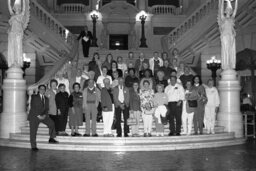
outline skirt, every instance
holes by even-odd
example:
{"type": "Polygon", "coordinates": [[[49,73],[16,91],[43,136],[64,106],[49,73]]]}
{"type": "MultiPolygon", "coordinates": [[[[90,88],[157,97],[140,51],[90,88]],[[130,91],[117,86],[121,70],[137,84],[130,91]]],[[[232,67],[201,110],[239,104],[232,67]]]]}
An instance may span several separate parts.
{"type": "Polygon", "coordinates": [[[72,110],[70,107],[69,118],[69,125],[72,126],[82,126],[83,124],[83,112],[82,108],[76,107],[74,107],[74,109],[75,113],[74,114],[72,110]]]}

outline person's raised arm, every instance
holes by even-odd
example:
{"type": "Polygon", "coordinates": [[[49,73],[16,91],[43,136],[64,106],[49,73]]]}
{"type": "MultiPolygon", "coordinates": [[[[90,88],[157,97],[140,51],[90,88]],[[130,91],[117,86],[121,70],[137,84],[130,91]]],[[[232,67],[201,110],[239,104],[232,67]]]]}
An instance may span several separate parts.
{"type": "Polygon", "coordinates": [[[238,6],[238,0],[235,0],[235,7],[233,12],[232,17],[235,18],[237,12],[238,6]]]}
{"type": "Polygon", "coordinates": [[[13,10],[11,6],[11,0],[8,0],[8,8],[11,15],[15,14],[13,12],[13,10]]]}

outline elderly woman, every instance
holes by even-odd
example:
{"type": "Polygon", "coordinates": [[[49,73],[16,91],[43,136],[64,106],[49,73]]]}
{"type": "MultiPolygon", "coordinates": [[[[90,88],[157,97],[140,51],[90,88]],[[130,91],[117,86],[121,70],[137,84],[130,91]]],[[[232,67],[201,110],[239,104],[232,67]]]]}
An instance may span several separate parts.
{"type": "Polygon", "coordinates": [[[69,106],[71,109],[69,113],[69,124],[71,128],[71,136],[81,136],[80,132],[79,134],[78,131],[78,127],[83,125],[83,110],[82,106],[83,100],[83,96],[82,92],[78,91],[80,90],[80,84],[78,83],[74,83],[73,86],[73,90],[74,90],[69,97],[69,106]]]}
{"type": "Polygon", "coordinates": [[[185,98],[185,99],[183,102],[182,116],[183,134],[190,135],[191,135],[191,133],[193,122],[194,112],[197,106],[197,101],[198,97],[197,92],[193,86],[192,85],[192,80],[188,80],[186,83],[185,98]]]}
{"type": "Polygon", "coordinates": [[[141,107],[139,91],[139,83],[137,82],[133,82],[133,85],[131,89],[130,90],[130,116],[133,115],[132,117],[136,119],[137,123],[136,125],[132,125],[131,127],[132,131],[132,136],[135,137],[139,136],[139,123],[141,112],[141,107]]]}
{"type": "Polygon", "coordinates": [[[206,93],[208,101],[207,102],[205,107],[205,111],[204,124],[208,134],[212,133],[213,134],[215,133],[214,129],[216,117],[216,113],[217,113],[220,102],[218,90],[214,86],[213,87],[214,83],[212,79],[209,79],[208,82],[206,89],[206,93]]]}
{"type": "Polygon", "coordinates": [[[143,86],[144,82],[145,81],[147,80],[149,82],[149,86],[152,90],[153,89],[154,81],[152,75],[151,76],[152,73],[150,69],[146,69],[148,70],[145,70],[145,77],[141,79],[140,84],[141,89],[144,89],[144,84],[143,86]]]}
{"type": "Polygon", "coordinates": [[[118,69],[122,70],[123,75],[125,75],[127,72],[127,66],[125,62],[123,62],[123,58],[120,56],[118,56],[117,59],[118,69]]]}
{"type": "Polygon", "coordinates": [[[194,117],[193,119],[194,123],[194,127],[195,135],[199,134],[198,133],[198,128],[200,134],[203,134],[203,123],[204,119],[205,105],[207,102],[207,98],[204,86],[203,87],[202,82],[200,76],[196,75],[197,76],[194,76],[192,83],[197,93],[198,97],[197,102],[197,106],[194,113],[194,117]]]}
{"type": "Polygon", "coordinates": [[[154,103],[153,105],[154,92],[152,88],[151,89],[150,84],[148,80],[144,80],[142,84],[143,84],[143,89],[141,89],[140,94],[141,107],[142,111],[142,115],[144,126],[144,137],[151,137],[152,126],[152,122],[154,111],[154,103]]]}

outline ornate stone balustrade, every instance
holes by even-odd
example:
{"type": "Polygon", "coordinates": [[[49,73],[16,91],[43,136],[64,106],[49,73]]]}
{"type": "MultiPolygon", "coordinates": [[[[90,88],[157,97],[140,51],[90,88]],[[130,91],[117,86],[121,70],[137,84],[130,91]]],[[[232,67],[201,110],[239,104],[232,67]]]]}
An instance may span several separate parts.
{"type": "Polygon", "coordinates": [[[155,5],[151,7],[149,11],[153,14],[160,15],[172,14],[173,15],[181,15],[182,13],[182,8],[177,7],[172,5],[155,5]]]}
{"type": "Polygon", "coordinates": [[[55,33],[59,36],[71,47],[72,47],[73,39],[74,39],[74,35],[67,29],[57,20],[47,11],[43,8],[40,4],[33,0],[30,1],[31,15],[33,15],[35,17],[42,23],[50,30],[55,33]]]}
{"type": "Polygon", "coordinates": [[[68,4],[63,4],[60,6],[60,10],[58,10],[62,13],[69,14],[76,14],[88,12],[90,10],[89,6],[85,6],[84,4],[76,3],[66,3],[68,4]]]}
{"type": "Polygon", "coordinates": [[[188,18],[182,23],[167,35],[168,39],[168,48],[170,49],[174,46],[176,41],[185,33],[189,30],[193,28],[194,24],[195,25],[212,11],[214,10],[217,11],[218,7],[218,0],[208,0],[198,8],[195,12],[191,14],[189,18],[188,18]]]}

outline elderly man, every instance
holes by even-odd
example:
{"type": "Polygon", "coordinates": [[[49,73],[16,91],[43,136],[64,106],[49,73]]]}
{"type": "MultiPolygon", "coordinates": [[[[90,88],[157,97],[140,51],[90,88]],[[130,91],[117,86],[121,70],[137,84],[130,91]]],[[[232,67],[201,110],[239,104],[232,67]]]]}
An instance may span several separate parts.
{"type": "Polygon", "coordinates": [[[186,65],[184,68],[184,74],[180,76],[180,79],[182,84],[184,88],[185,89],[186,89],[186,85],[187,81],[192,81],[193,77],[195,77],[191,74],[190,69],[190,67],[186,65]]]}
{"type": "Polygon", "coordinates": [[[152,58],[150,58],[149,62],[150,68],[155,76],[156,74],[156,73],[160,68],[161,67],[163,66],[163,62],[162,58],[159,57],[159,53],[158,52],[154,52],[154,54],[152,58]]]}
{"type": "Polygon", "coordinates": [[[104,82],[104,86],[101,91],[101,100],[102,112],[104,128],[104,133],[103,131],[104,136],[108,137],[112,137],[113,136],[111,128],[113,123],[114,114],[115,108],[114,103],[113,92],[111,88],[110,81],[110,79],[106,78],[102,81],[104,82]]]}
{"type": "Polygon", "coordinates": [[[172,75],[170,79],[170,83],[165,89],[165,93],[167,94],[168,98],[168,108],[170,112],[169,117],[169,127],[170,131],[169,136],[172,136],[176,134],[178,136],[180,136],[181,128],[181,122],[182,106],[182,102],[185,98],[185,93],[184,89],[182,85],[177,83],[177,77],[173,76],[172,75]],[[175,122],[174,123],[174,118],[177,121],[175,122]]]}
{"type": "Polygon", "coordinates": [[[124,136],[127,137],[128,137],[129,130],[129,126],[127,124],[127,120],[129,117],[129,90],[128,88],[124,86],[124,82],[123,78],[119,78],[119,85],[114,88],[113,91],[115,107],[116,115],[116,123],[117,133],[117,137],[121,137],[122,136],[121,121],[121,114],[123,111],[124,125],[124,136]]]}
{"type": "Polygon", "coordinates": [[[99,89],[95,87],[95,83],[94,80],[90,79],[88,83],[88,87],[84,89],[83,94],[83,107],[85,115],[86,121],[86,131],[84,135],[85,137],[90,136],[91,130],[92,128],[92,136],[96,137],[98,136],[96,132],[96,123],[97,115],[98,111],[97,108],[101,99],[101,93],[99,89]],[[90,125],[90,121],[91,119],[91,123],[90,125]]]}

